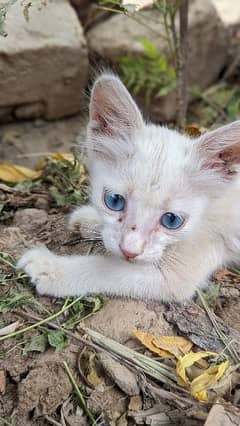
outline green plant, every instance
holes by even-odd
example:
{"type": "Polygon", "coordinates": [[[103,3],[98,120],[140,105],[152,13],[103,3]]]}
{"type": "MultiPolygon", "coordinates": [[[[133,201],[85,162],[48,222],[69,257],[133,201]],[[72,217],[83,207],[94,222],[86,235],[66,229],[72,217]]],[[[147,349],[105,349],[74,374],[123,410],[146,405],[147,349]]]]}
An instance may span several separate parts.
{"type": "Polygon", "coordinates": [[[120,59],[120,64],[123,78],[128,88],[136,94],[141,91],[145,93],[146,101],[149,103],[151,96],[165,96],[176,87],[176,119],[178,127],[183,128],[184,126],[187,107],[187,66],[188,42],[187,38],[188,32],[188,14],[189,0],[152,0],[146,4],[156,9],[156,17],[151,18],[155,21],[159,21],[159,29],[148,20],[145,15],[137,12],[145,6],[137,5],[137,2],[129,3],[122,0],[98,0],[101,9],[121,14],[131,19],[149,31],[155,34],[159,39],[164,40],[167,46],[167,51],[166,55],[169,59],[172,66],[170,66],[164,54],[158,51],[156,47],[148,40],[144,39],[144,53],[143,57],[125,57],[120,59]],[[177,18],[179,21],[179,27],[177,27],[177,18]]]}
{"type": "Polygon", "coordinates": [[[152,97],[158,97],[165,96],[175,88],[176,84],[176,73],[172,66],[169,65],[166,55],[160,51],[155,45],[148,40],[142,38],[140,41],[144,48],[144,55],[140,56],[124,56],[119,60],[122,77],[125,83],[135,96],[140,93],[144,94],[146,102],[148,105],[152,97]]]}

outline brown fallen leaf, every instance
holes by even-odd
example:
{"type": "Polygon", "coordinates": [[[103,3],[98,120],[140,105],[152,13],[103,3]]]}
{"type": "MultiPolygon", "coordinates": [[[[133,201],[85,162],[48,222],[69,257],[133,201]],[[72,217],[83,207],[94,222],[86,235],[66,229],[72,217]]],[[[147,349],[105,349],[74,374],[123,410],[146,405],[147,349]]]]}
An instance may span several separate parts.
{"type": "Polygon", "coordinates": [[[5,393],[6,387],[6,377],[5,370],[0,370],[0,393],[3,394],[5,393]]]}
{"type": "Polygon", "coordinates": [[[222,270],[217,272],[214,274],[214,278],[218,281],[226,281],[230,276],[234,281],[237,280],[240,284],[240,274],[237,273],[230,270],[226,268],[222,270]]]}
{"type": "Polygon", "coordinates": [[[141,341],[141,343],[153,352],[163,357],[175,356],[178,359],[182,355],[187,353],[192,349],[193,343],[189,340],[183,337],[177,336],[159,336],[146,333],[139,330],[133,330],[133,334],[137,339],[141,341]]]}

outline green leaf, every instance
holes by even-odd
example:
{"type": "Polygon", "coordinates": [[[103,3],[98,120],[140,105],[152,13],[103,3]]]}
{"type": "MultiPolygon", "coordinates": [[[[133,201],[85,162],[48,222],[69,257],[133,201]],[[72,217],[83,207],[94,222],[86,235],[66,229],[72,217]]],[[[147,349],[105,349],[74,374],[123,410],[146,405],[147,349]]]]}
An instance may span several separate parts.
{"type": "Polygon", "coordinates": [[[157,47],[151,42],[148,40],[144,38],[140,38],[139,40],[143,46],[145,51],[145,54],[150,57],[150,58],[155,59],[159,57],[159,51],[157,47]]]}
{"type": "Polygon", "coordinates": [[[92,313],[96,313],[97,312],[102,308],[103,304],[103,300],[98,296],[87,296],[84,298],[84,302],[86,302],[92,305],[92,313]]]}
{"type": "Polygon", "coordinates": [[[29,352],[34,352],[32,351],[39,352],[45,352],[45,351],[47,348],[48,344],[48,340],[47,336],[43,334],[39,334],[39,335],[32,336],[29,341],[25,346],[23,350],[23,355],[27,354],[29,352]]]}
{"type": "Polygon", "coordinates": [[[67,347],[69,343],[67,338],[65,334],[62,330],[49,330],[47,334],[47,338],[50,346],[54,347],[58,351],[60,351],[67,347]]]}
{"type": "Polygon", "coordinates": [[[15,290],[11,290],[9,294],[5,297],[0,299],[0,313],[4,313],[8,312],[12,310],[18,306],[20,306],[33,302],[33,296],[25,292],[20,293],[15,290]]]}
{"type": "Polygon", "coordinates": [[[65,194],[60,193],[60,191],[54,186],[53,186],[49,188],[49,191],[52,197],[56,203],[58,207],[62,207],[66,205],[67,203],[67,198],[65,194]]]}
{"type": "Polygon", "coordinates": [[[136,56],[125,56],[119,59],[120,67],[123,80],[128,88],[135,96],[141,94],[145,96],[145,100],[148,105],[152,97],[165,96],[169,94],[175,87],[176,83],[176,74],[174,69],[169,64],[166,55],[157,48],[153,43],[146,39],[142,38],[138,39],[142,44],[144,48],[144,54],[136,56]]]}
{"type": "Polygon", "coordinates": [[[76,314],[82,313],[84,310],[84,305],[80,300],[79,302],[75,303],[72,308],[73,312],[76,314]]]}

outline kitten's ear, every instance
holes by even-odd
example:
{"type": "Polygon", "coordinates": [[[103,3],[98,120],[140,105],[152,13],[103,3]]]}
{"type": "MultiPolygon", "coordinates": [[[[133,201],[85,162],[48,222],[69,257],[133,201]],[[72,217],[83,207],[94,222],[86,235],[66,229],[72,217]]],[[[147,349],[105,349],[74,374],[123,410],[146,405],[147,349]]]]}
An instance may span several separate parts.
{"type": "Polygon", "coordinates": [[[238,164],[240,165],[240,120],[215,130],[207,133],[201,136],[198,142],[198,150],[202,159],[202,168],[215,170],[221,173],[226,176],[234,173],[234,166],[238,164]]]}
{"type": "Polygon", "coordinates": [[[104,74],[96,80],[92,90],[90,104],[90,115],[89,130],[96,139],[97,136],[102,137],[106,136],[115,139],[113,138],[129,139],[134,132],[143,126],[143,121],[142,116],[137,106],[128,91],[117,76],[109,74],[104,74]]]}

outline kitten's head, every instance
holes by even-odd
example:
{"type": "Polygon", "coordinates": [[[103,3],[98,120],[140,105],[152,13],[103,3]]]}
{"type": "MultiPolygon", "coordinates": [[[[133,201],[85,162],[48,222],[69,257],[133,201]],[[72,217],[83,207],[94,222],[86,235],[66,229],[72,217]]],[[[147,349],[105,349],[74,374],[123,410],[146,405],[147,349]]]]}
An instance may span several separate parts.
{"type": "Polygon", "coordinates": [[[106,249],[114,254],[131,260],[154,263],[160,259],[166,247],[182,240],[190,238],[206,226],[206,218],[209,204],[214,197],[218,197],[225,186],[234,180],[234,164],[240,162],[240,144],[237,144],[240,136],[240,121],[207,134],[195,140],[167,128],[145,123],[137,106],[127,90],[118,78],[110,74],[103,74],[94,84],[91,96],[87,144],[88,163],[91,179],[92,201],[100,213],[103,221],[102,234],[106,249]]]}

